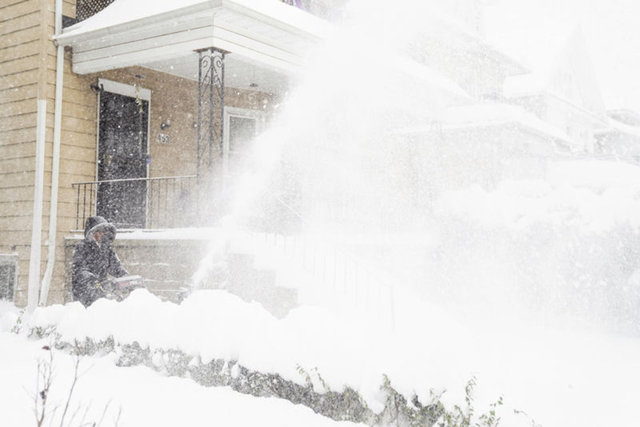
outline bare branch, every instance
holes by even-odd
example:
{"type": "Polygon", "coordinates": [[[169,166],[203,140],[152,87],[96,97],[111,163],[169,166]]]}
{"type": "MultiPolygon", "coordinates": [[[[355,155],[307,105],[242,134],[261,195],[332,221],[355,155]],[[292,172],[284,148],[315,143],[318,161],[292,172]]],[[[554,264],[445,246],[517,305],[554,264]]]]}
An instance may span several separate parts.
{"type": "Polygon", "coordinates": [[[38,363],[36,383],[36,389],[34,399],[34,408],[37,426],[42,427],[46,416],[46,406],[53,379],[53,353],[50,346],[45,345],[41,348],[49,352],[49,361],[39,361],[38,363]]]}
{"type": "Polygon", "coordinates": [[[69,425],[74,425],[73,422],[81,409],[81,407],[82,406],[78,405],[77,406],[73,413],[72,414],[71,418],[69,422],[69,425]]]}
{"type": "Polygon", "coordinates": [[[99,426],[101,425],[110,406],[112,402],[112,400],[110,399],[105,406],[101,417],[99,421],[98,421],[96,425],[99,426]]]}
{"type": "Polygon", "coordinates": [[[87,416],[87,414],[90,408],[90,405],[86,405],[84,409],[85,409],[80,423],[81,427],[83,425],[85,425],[85,420],[87,416]]]}
{"type": "Polygon", "coordinates": [[[63,427],[64,419],[66,415],[69,405],[71,401],[73,392],[78,379],[78,374],[80,362],[80,356],[76,355],[74,370],[74,376],[72,384],[70,388],[69,392],[63,413],[61,419],[60,423],[60,427],[63,427]]]}
{"type": "Polygon", "coordinates": [[[115,422],[114,427],[118,427],[119,425],[122,413],[122,408],[120,405],[119,409],[115,422]]]}

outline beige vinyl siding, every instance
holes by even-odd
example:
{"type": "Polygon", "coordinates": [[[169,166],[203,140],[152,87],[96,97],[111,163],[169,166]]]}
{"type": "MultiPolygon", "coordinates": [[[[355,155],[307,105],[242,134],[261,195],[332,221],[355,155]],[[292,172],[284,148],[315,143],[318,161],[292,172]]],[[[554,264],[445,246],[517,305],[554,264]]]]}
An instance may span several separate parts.
{"type": "MultiPolygon", "coordinates": [[[[43,98],[53,93],[45,84],[55,72],[55,48],[49,38],[50,8],[46,0],[0,0],[0,253],[18,252],[19,258],[19,273],[16,294],[16,303],[23,306],[26,302],[26,287],[28,276],[33,204],[37,100],[39,96],[43,98]]],[[[47,128],[45,155],[50,166],[52,132],[47,128]]],[[[52,115],[47,114],[48,127],[52,127],[52,115]]],[[[45,202],[49,198],[45,185],[45,202]]],[[[48,103],[48,109],[52,109],[52,104],[48,103]]],[[[48,218],[43,221],[46,227],[48,218]]]]}
{"type": "MultiPolygon", "coordinates": [[[[96,166],[96,111],[97,101],[96,94],[90,90],[90,85],[95,82],[95,78],[73,74],[71,70],[71,53],[66,51],[64,63],[62,117],[57,221],[56,260],[49,295],[49,303],[63,303],[69,290],[64,289],[65,280],[64,259],[64,238],[72,230],[83,228],[83,224],[76,224],[77,192],[72,188],[72,183],[91,181],[95,180],[96,166]]],[[[65,2],[63,6],[66,15],[75,17],[75,3],[65,2]]],[[[53,102],[55,89],[55,75],[49,81],[48,98],[53,102]]],[[[46,174],[45,181],[50,186],[50,174],[46,174]]],[[[46,169],[49,172],[51,163],[49,159],[46,169]]],[[[49,200],[48,192],[44,197],[49,200]]],[[[53,103],[50,111],[53,113],[53,103]]]]}
{"type": "MultiPolygon", "coordinates": [[[[65,52],[60,157],[56,244],[56,260],[49,295],[49,303],[63,303],[65,297],[64,284],[64,237],[72,230],[76,228],[76,193],[72,188],[72,183],[93,180],[95,176],[96,112],[96,95],[89,90],[91,79],[71,73],[71,52],[65,52]]],[[[49,204],[51,188],[52,145],[54,116],[56,52],[55,45],[48,39],[54,34],[54,0],[46,0],[47,7],[43,17],[42,25],[46,33],[47,40],[39,46],[43,60],[44,78],[42,82],[47,101],[47,142],[45,162],[45,178],[43,232],[44,240],[48,237],[49,204]]],[[[75,1],[64,0],[63,5],[63,14],[71,17],[75,17],[75,1]]],[[[44,268],[48,254],[43,247],[42,258],[44,268]]]]}
{"type": "Polygon", "coordinates": [[[76,13],[76,0],[63,0],[63,15],[65,15],[69,17],[74,17],[75,19],[76,13]]]}
{"type": "MultiPolygon", "coordinates": [[[[35,160],[36,114],[38,97],[47,100],[43,221],[42,240],[48,239],[49,206],[51,178],[55,90],[56,47],[52,41],[54,18],[54,0],[0,0],[0,253],[15,252],[19,253],[19,277],[17,303],[25,305],[29,266],[35,160]]],[[[77,193],[72,187],[73,183],[92,181],[96,179],[97,95],[90,88],[100,77],[131,85],[135,84],[152,90],[149,142],[151,157],[150,176],[190,175],[196,172],[196,128],[192,125],[197,119],[197,83],[166,74],[139,67],[134,67],[91,75],[76,75],[71,72],[71,52],[65,52],[58,206],[57,219],[56,261],[49,296],[49,303],[62,303],[68,291],[64,289],[64,238],[71,231],[84,226],[76,223],[77,193]],[[158,136],[160,132],[170,135],[171,144],[158,144],[158,136]],[[161,131],[160,124],[166,117],[172,120],[171,128],[161,131]]],[[[227,106],[249,108],[261,108],[265,94],[230,89],[224,94],[227,106]]],[[[75,17],[75,0],[63,0],[63,14],[75,17]]],[[[42,245],[41,278],[47,261],[47,247],[42,245]]]]}
{"type": "Polygon", "coordinates": [[[0,22],[11,21],[34,12],[40,12],[40,2],[33,0],[3,0],[0,3],[0,22]]]}

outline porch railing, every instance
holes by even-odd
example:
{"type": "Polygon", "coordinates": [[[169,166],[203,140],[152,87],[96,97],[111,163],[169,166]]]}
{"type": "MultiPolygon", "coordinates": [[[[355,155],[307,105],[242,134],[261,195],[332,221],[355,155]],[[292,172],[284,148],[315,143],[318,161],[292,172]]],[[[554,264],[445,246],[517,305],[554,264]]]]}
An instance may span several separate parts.
{"type": "MultiPolygon", "coordinates": [[[[193,215],[196,204],[196,175],[184,176],[146,178],[120,179],[74,183],[72,185],[76,192],[76,230],[82,229],[87,218],[94,215],[109,216],[104,213],[109,211],[110,197],[117,193],[114,189],[114,185],[128,186],[137,184],[137,188],[142,192],[142,207],[139,200],[134,200],[135,208],[139,212],[141,227],[133,227],[126,225],[132,222],[119,223],[111,218],[107,218],[121,228],[170,228],[185,227],[193,224],[193,215]],[[99,208],[98,198],[103,207],[99,208]]],[[[125,200],[129,195],[125,193],[117,195],[125,200]]],[[[120,199],[117,203],[124,203],[120,199]]]]}
{"type": "Polygon", "coordinates": [[[77,22],[82,21],[94,15],[102,10],[113,2],[115,0],[76,0],[76,18],[77,22]]]}
{"type": "MultiPolygon", "coordinates": [[[[393,330],[396,322],[394,286],[406,279],[405,277],[393,277],[383,267],[376,265],[374,260],[368,260],[349,249],[349,245],[330,238],[298,233],[289,233],[253,230],[252,232],[256,248],[262,243],[272,251],[278,252],[287,259],[290,264],[300,267],[314,278],[316,283],[307,283],[307,286],[320,286],[315,289],[304,289],[308,292],[325,295],[325,304],[347,310],[353,314],[357,312],[372,314],[381,322],[393,330]]],[[[271,193],[269,199],[282,209],[280,214],[287,212],[303,229],[310,226],[296,208],[277,195],[271,193]]]]}

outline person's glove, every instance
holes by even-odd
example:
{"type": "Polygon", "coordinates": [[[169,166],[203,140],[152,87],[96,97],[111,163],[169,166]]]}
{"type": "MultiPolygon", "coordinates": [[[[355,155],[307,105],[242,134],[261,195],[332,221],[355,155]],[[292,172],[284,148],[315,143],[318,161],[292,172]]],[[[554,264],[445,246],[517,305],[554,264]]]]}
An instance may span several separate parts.
{"type": "Polygon", "coordinates": [[[105,294],[109,294],[113,292],[114,286],[113,282],[111,280],[105,279],[106,280],[98,281],[96,283],[96,287],[100,290],[105,294]]]}

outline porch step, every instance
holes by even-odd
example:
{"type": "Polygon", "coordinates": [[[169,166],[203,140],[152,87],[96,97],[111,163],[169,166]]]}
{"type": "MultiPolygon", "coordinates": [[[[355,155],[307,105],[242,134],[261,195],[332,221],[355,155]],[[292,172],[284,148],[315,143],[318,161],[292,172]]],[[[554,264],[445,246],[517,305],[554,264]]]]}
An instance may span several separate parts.
{"type": "Polygon", "coordinates": [[[132,274],[140,275],[147,280],[162,281],[176,281],[184,284],[188,281],[195,271],[193,265],[189,265],[177,263],[155,262],[151,261],[150,263],[146,263],[142,262],[138,263],[123,263],[126,269],[132,274]]]}
{"type": "MultiPolygon", "coordinates": [[[[207,249],[208,242],[200,240],[138,239],[125,239],[116,239],[114,248],[124,266],[130,273],[142,276],[145,280],[145,285],[149,291],[162,297],[176,302],[179,291],[186,286],[193,273],[197,270],[200,261],[207,249]]],[[[82,237],[74,236],[65,239],[65,279],[66,301],[71,300],[71,264],[74,246],[80,241],[82,237]]]]}
{"type": "Polygon", "coordinates": [[[297,305],[297,290],[276,286],[276,272],[272,270],[255,268],[254,266],[255,258],[253,255],[236,253],[228,255],[228,266],[229,274],[227,286],[227,290],[248,302],[254,301],[258,302],[276,317],[283,317],[292,309],[297,305]]]}
{"type": "Polygon", "coordinates": [[[190,265],[195,269],[206,252],[208,243],[202,241],[180,240],[121,240],[116,242],[115,249],[122,261],[135,264],[146,263],[152,260],[159,264],[163,262],[190,265]]]}
{"type": "MultiPolygon", "coordinates": [[[[145,285],[150,292],[169,300],[177,302],[181,290],[187,286],[191,277],[197,270],[201,260],[206,253],[208,246],[207,241],[188,240],[122,239],[116,240],[115,249],[124,266],[130,273],[142,276],[145,280],[145,285]]],[[[276,272],[267,268],[255,268],[255,255],[244,253],[230,253],[227,257],[226,274],[213,274],[207,284],[213,288],[223,288],[249,302],[256,301],[277,317],[283,317],[297,305],[297,290],[276,286],[276,272]]],[[[67,299],[70,300],[71,279],[71,261],[74,247],[80,238],[67,238],[65,242],[67,299]]]]}

